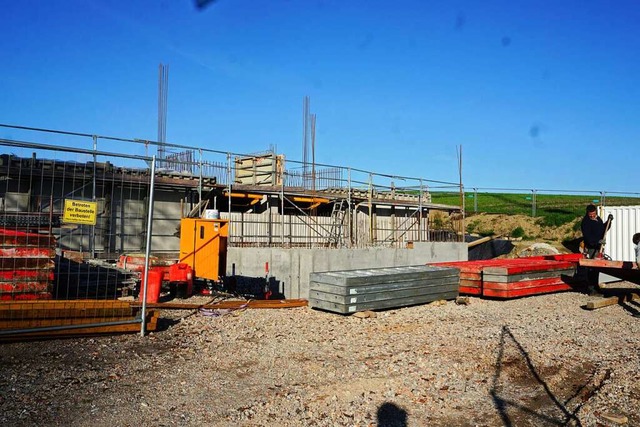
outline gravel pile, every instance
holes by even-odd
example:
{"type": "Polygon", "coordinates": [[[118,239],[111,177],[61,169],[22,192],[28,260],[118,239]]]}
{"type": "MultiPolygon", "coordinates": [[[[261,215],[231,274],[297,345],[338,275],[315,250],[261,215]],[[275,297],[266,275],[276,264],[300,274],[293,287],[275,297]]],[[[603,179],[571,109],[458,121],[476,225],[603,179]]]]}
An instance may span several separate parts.
{"type": "Polygon", "coordinates": [[[10,426],[54,425],[75,426],[162,426],[185,425],[240,426],[590,426],[640,426],[640,318],[632,317],[640,308],[635,302],[588,311],[581,307],[593,298],[577,293],[562,293],[499,302],[469,297],[469,305],[457,305],[452,301],[378,312],[372,317],[345,316],[304,308],[273,310],[250,310],[202,314],[186,312],[164,312],[166,329],[144,338],[132,335],[6,344],[0,345],[0,424],[10,426]]]}

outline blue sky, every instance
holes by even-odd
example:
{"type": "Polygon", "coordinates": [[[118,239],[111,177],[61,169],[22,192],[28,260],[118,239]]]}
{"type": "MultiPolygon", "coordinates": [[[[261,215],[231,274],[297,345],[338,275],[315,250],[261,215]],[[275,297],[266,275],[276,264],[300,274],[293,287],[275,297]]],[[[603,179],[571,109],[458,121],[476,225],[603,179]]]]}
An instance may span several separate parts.
{"type": "MultiPolygon", "coordinates": [[[[304,95],[311,98],[311,110],[317,117],[315,161],[393,174],[456,182],[458,178],[457,147],[463,151],[463,180],[466,187],[639,192],[636,177],[640,155],[640,3],[633,1],[538,1],[218,0],[199,10],[193,0],[0,0],[2,32],[0,39],[0,123],[56,129],[128,138],[157,139],[158,63],[169,64],[167,141],[237,153],[264,151],[273,145],[289,159],[302,160],[302,106],[304,95]]],[[[17,137],[14,131],[0,128],[0,138],[17,137]]]]}

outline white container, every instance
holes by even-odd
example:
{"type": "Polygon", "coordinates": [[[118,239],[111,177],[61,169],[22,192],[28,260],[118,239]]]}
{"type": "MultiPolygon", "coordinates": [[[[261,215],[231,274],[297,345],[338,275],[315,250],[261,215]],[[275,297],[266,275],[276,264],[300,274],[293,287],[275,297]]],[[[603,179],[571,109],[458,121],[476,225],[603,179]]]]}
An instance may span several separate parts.
{"type": "Polygon", "coordinates": [[[220,217],[219,211],[216,209],[206,209],[204,213],[204,218],[207,219],[219,219],[220,217]]]}
{"type": "Polygon", "coordinates": [[[632,238],[633,234],[640,232],[640,206],[608,206],[604,208],[601,218],[606,221],[608,215],[612,214],[614,218],[612,225],[606,237],[606,243],[604,253],[610,256],[612,260],[621,261],[635,261],[635,253],[632,238]]]}

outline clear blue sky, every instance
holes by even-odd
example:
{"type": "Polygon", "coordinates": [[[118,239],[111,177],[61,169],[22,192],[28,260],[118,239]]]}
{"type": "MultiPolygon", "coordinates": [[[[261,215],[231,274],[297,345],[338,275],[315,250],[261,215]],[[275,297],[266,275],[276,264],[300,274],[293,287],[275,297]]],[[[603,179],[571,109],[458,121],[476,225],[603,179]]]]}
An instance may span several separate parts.
{"type": "MultiPolygon", "coordinates": [[[[167,141],[241,153],[263,151],[271,145],[291,159],[302,160],[302,97],[311,96],[311,112],[317,114],[316,161],[388,173],[454,182],[458,180],[456,148],[462,146],[464,186],[638,192],[640,144],[640,1],[501,1],[255,0],[218,0],[199,10],[193,0],[0,0],[0,123],[56,129],[128,138],[157,139],[158,63],[169,64],[167,141]]],[[[13,137],[15,132],[0,128],[0,137],[13,137]]]]}

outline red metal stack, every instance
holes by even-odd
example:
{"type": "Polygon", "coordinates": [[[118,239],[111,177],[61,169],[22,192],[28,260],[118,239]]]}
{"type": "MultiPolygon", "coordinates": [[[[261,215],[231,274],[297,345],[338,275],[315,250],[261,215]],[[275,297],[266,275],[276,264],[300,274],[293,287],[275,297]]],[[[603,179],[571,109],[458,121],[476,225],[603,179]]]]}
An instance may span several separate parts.
{"type": "Polygon", "coordinates": [[[23,232],[0,228],[0,300],[20,300],[51,299],[51,294],[54,276],[55,240],[51,235],[23,232]]]}
{"type": "Polygon", "coordinates": [[[465,294],[486,296],[506,299],[569,290],[573,289],[570,285],[564,282],[560,276],[565,275],[573,276],[576,267],[579,254],[571,254],[566,256],[560,255],[545,257],[536,257],[509,259],[496,259],[472,261],[448,262],[433,264],[435,265],[456,267],[460,269],[460,293],[465,294]]]}

